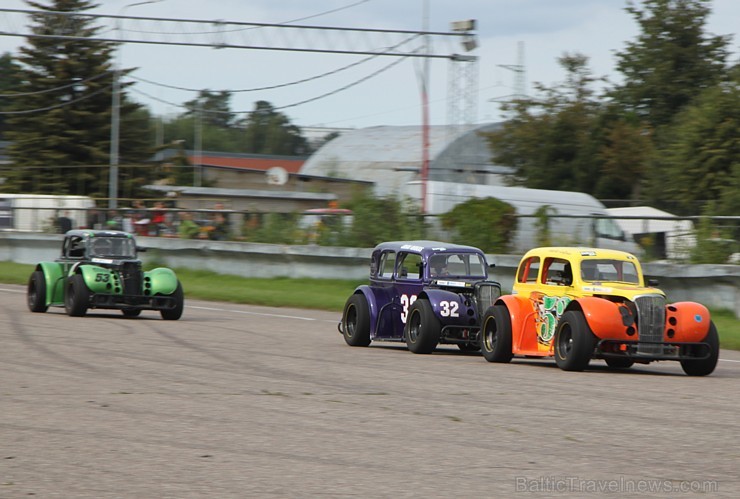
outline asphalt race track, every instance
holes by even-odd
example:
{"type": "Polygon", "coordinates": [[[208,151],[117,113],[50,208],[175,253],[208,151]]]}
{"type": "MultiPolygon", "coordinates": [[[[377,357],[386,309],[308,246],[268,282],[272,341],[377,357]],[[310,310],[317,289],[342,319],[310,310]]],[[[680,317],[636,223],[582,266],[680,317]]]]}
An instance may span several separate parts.
{"type": "Polygon", "coordinates": [[[740,352],[723,351],[716,373],[706,378],[685,377],[677,363],[650,364],[619,372],[596,360],[589,372],[561,372],[552,361],[516,359],[509,365],[490,365],[478,354],[463,354],[453,347],[442,347],[430,356],[414,355],[398,344],[375,343],[368,348],[349,348],[337,331],[338,313],[258,307],[187,300],[181,321],[162,321],[158,313],[144,312],[140,318],[126,319],[117,311],[94,311],[83,318],[68,318],[60,308],[38,315],[26,310],[24,286],[0,285],[0,498],[107,498],[421,497],[592,497],[601,493],[613,497],[740,497],[740,352]]]}

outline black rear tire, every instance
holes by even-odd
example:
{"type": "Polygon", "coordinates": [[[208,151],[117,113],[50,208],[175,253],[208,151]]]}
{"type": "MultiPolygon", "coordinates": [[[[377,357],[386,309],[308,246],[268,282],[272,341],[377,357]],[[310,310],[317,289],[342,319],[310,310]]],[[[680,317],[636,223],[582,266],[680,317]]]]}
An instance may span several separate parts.
{"type": "Polygon", "coordinates": [[[90,298],[90,294],[82,274],[76,274],[68,278],[65,293],[65,309],[68,315],[74,317],[81,317],[85,315],[89,306],[90,298]]]}
{"type": "Polygon", "coordinates": [[[365,295],[358,293],[350,296],[345,305],[342,320],[342,332],[346,343],[351,346],[360,347],[366,347],[371,343],[370,332],[370,326],[369,307],[365,295]]]}
{"type": "Polygon", "coordinates": [[[502,363],[509,363],[513,357],[511,322],[507,307],[498,305],[489,307],[482,319],[481,336],[481,350],[485,359],[489,362],[502,363]]]}
{"type": "Polygon", "coordinates": [[[406,326],[404,330],[404,338],[408,348],[411,352],[419,354],[430,354],[435,350],[439,342],[441,333],[441,326],[439,320],[435,315],[432,307],[430,303],[427,299],[417,299],[410,308],[406,326]]]}
{"type": "Polygon", "coordinates": [[[184,294],[182,286],[180,282],[178,281],[176,289],[171,296],[175,299],[176,303],[174,308],[160,310],[161,317],[165,320],[178,320],[182,315],[184,308],[184,294]]]}
{"type": "Polygon", "coordinates": [[[595,346],[595,338],[582,312],[573,310],[564,313],[561,317],[557,327],[554,342],[555,357],[556,363],[563,371],[583,371],[588,365],[593,354],[595,346]]]}
{"type": "Polygon", "coordinates": [[[29,310],[36,313],[43,313],[47,311],[48,307],[46,303],[46,284],[43,272],[37,270],[32,273],[29,279],[27,290],[27,302],[29,310]]]}
{"type": "Polygon", "coordinates": [[[680,361],[682,367],[685,373],[690,376],[705,376],[711,374],[714,370],[718,361],[720,347],[718,333],[714,323],[710,320],[710,327],[708,333],[703,341],[709,344],[710,352],[710,356],[705,359],[685,359],[680,361]]]}

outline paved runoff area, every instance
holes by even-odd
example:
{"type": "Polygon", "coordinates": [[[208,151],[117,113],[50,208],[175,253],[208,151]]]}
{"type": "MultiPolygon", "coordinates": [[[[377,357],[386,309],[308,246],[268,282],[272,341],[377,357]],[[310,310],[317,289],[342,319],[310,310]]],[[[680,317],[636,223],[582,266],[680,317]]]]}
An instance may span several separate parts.
{"type": "Polygon", "coordinates": [[[705,378],[686,377],[677,363],[665,362],[615,372],[596,360],[588,372],[561,372],[551,360],[519,359],[505,365],[487,363],[479,354],[465,354],[452,347],[440,347],[433,355],[413,355],[402,344],[374,343],[368,348],[349,348],[336,329],[340,313],[272,308],[188,300],[182,320],[165,322],[153,311],[129,320],[116,311],[92,311],[84,318],[70,318],[59,308],[40,315],[28,312],[23,286],[0,285],[0,498],[60,498],[427,497],[591,497],[604,494],[613,497],[740,497],[740,423],[740,352],[722,350],[717,371],[705,378]]]}

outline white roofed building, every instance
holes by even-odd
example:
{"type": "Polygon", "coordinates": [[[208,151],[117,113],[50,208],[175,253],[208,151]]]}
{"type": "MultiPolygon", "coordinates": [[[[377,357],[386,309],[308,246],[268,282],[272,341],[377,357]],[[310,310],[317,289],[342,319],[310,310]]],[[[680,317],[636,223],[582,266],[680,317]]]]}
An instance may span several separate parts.
{"type": "MultiPolygon", "coordinates": [[[[381,196],[404,194],[408,182],[421,180],[423,158],[422,135],[424,129],[420,126],[378,126],[346,132],[329,142],[306,160],[299,171],[303,174],[375,182],[375,194],[381,196]]],[[[504,185],[504,177],[512,174],[512,168],[493,164],[491,160],[492,154],[485,138],[479,134],[496,130],[501,124],[452,126],[437,125],[429,127],[429,161],[428,180],[493,185],[504,185]]]]}

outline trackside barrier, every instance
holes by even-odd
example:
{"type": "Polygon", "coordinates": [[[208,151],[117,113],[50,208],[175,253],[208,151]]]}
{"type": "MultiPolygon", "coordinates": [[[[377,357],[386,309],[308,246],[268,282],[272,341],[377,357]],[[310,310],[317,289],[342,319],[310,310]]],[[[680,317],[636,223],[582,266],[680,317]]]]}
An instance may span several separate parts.
{"type": "MultiPolygon", "coordinates": [[[[138,237],[136,243],[149,249],[140,255],[144,263],[155,262],[169,267],[207,270],[224,274],[261,278],[282,277],[307,278],[324,278],[362,280],[368,277],[371,249],[338,247],[280,245],[226,241],[192,240],[156,237],[138,237]]],[[[659,280],[659,287],[666,292],[670,301],[696,301],[712,308],[731,309],[740,319],[740,265],[690,265],[663,263],[647,263],[643,265],[646,276],[659,280]]],[[[54,234],[5,232],[0,234],[0,260],[28,264],[58,258],[63,236],[54,234]]],[[[495,263],[491,278],[500,281],[505,293],[511,290],[516,269],[520,259],[520,255],[486,255],[490,263],[495,263]]]]}

